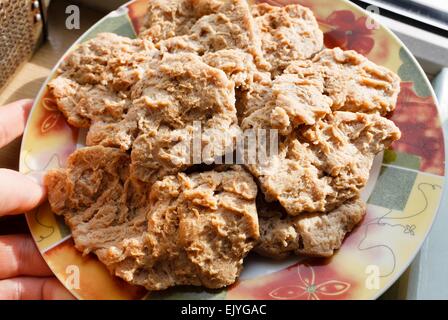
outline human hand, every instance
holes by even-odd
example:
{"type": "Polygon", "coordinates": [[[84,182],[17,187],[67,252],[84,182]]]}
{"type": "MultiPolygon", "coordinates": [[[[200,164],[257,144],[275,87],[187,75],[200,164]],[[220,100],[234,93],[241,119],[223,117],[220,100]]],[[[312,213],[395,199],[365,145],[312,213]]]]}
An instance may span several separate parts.
{"type": "MultiPolygon", "coordinates": [[[[0,237],[0,300],[24,300],[33,299],[37,300],[68,299],[73,299],[73,297],[54,276],[37,249],[30,235],[7,235],[0,237]]],[[[0,216],[19,214],[31,210],[45,200],[46,192],[45,188],[31,178],[12,170],[0,169],[0,216]]],[[[0,108],[0,148],[22,135],[32,104],[31,100],[21,100],[0,108]]]]}

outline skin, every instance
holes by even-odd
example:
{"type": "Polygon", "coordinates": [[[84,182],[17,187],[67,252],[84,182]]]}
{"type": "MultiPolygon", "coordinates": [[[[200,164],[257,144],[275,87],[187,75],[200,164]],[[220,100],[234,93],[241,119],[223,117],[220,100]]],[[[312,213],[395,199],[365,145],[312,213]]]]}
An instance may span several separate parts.
{"type": "MultiPolygon", "coordinates": [[[[37,249],[30,235],[6,235],[0,236],[0,300],[58,300],[75,299],[54,276],[37,249]]],[[[6,169],[0,169],[0,217],[10,215],[22,214],[38,206],[46,197],[46,189],[36,181],[15,171],[6,169]]],[[[32,100],[22,100],[0,107],[0,148],[5,146],[23,133],[32,104],[32,100]]]]}

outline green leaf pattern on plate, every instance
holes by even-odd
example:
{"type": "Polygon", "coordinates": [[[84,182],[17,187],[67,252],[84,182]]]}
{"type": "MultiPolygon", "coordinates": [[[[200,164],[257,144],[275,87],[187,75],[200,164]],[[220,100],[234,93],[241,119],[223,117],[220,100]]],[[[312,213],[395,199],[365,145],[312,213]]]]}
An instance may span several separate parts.
{"type": "Polygon", "coordinates": [[[416,64],[414,63],[413,59],[405,49],[401,47],[400,52],[400,57],[403,62],[398,71],[398,74],[404,82],[414,82],[414,90],[418,95],[422,97],[431,96],[431,92],[428,86],[428,84],[424,76],[420,71],[416,64]]]}

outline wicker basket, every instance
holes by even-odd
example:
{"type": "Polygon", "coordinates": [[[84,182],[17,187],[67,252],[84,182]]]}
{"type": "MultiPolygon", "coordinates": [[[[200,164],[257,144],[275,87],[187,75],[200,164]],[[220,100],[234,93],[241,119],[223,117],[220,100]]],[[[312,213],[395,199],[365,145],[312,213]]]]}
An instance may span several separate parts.
{"type": "Polygon", "coordinates": [[[44,1],[30,0],[0,0],[0,89],[5,85],[7,81],[25,61],[29,59],[36,48],[44,36],[44,22],[45,5],[44,1]]]}

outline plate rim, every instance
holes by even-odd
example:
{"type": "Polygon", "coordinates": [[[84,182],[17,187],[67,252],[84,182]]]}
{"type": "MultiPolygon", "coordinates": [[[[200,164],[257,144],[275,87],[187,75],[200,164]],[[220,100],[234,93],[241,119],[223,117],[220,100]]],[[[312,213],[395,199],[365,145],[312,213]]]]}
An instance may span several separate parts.
{"type": "MultiPolygon", "coordinates": [[[[394,32],[375,17],[371,12],[348,0],[339,0],[355,10],[354,11],[361,12],[366,16],[372,19],[379,24],[380,28],[384,29],[388,35],[399,45],[401,49],[404,49],[414,65],[423,77],[426,87],[429,88],[430,95],[437,109],[437,115],[440,122],[445,148],[444,152],[445,158],[445,169],[444,176],[440,176],[443,180],[443,184],[441,192],[441,196],[430,222],[427,230],[414,251],[409,257],[407,261],[400,266],[402,266],[387,282],[384,286],[367,299],[373,300],[377,299],[393,286],[409,267],[419,253],[434,225],[436,219],[440,213],[440,209],[443,201],[443,195],[448,191],[448,179],[447,175],[448,167],[448,152],[447,148],[448,144],[448,133],[443,123],[441,107],[432,85],[422,67],[410,50],[398,36],[394,32]]],[[[50,71],[38,92],[35,98],[29,117],[34,113],[38,105],[41,101],[49,83],[56,73],[60,65],[70,52],[83,40],[86,35],[107,20],[124,10],[128,10],[128,5],[141,0],[129,0],[116,9],[108,13],[91,26],[74,41],[66,50],[50,71]]],[[[20,146],[19,161],[19,172],[23,173],[24,142],[30,129],[31,122],[27,121],[23,134],[20,146]]],[[[29,216],[35,209],[25,213],[27,224],[34,241],[36,244],[36,240],[29,221],[29,216]]],[[[38,249],[39,253],[57,278],[65,285],[63,280],[50,266],[42,251],[38,249]]],[[[78,299],[82,299],[75,290],[68,290],[78,299]]],[[[137,31],[131,22],[130,24],[137,37],[137,31]]],[[[252,4],[255,0],[247,0],[252,4]]],[[[297,3],[292,0],[290,4],[297,3]]],[[[424,173],[418,170],[420,173],[424,173]]]]}
{"type": "Polygon", "coordinates": [[[377,19],[372,13],[358,5],[348,0],[339,0],[361,11],[376,22],[399,44],[401,48],[405,50],[414,65],[423,76],[426,85],[429,89],[430,93],[438,112],[438,118],[440,122],[445,148],[444,152],[445,158],[445,170],[443,178],[443,184],[441,192],[441,196],[431,220],[430,225],[413,254],[409,258],[407,262],[403,264],[401,270],[393,275],[388,283],[372,297],[372,300],[376,300],[394,285],[400,277],[401,278],[420,252],[429,234],[433,228],[436,218],[440,214],[440,210],[443,199],[443,194],[446,193],[448,186],[447,176],[448,164],[448,158],[446,146],[447,146],[447,138],[448,132],[446,132],[442,117],[441,107],[432,85],[422,67],[410,50],[404,43],[392,30],[377,19]]]}

